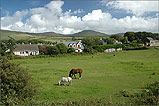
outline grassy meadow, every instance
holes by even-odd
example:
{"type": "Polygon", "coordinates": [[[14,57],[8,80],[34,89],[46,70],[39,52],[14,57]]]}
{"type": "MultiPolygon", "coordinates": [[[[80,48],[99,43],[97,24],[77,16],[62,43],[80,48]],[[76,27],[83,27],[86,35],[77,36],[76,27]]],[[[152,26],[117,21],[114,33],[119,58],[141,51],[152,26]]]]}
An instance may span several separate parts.
{"type": "Polygon", "coordinates": [[[142,86],[143,81],[145,85],[148,83],[155,81],[159,79],[159,50],[153,49],[149,49],[147,50],[143,50],[125,51],[110,53],[101,53],[93,55],[86,55],[58,57],[47,58],[25,59],[18,59],[12,60],[12,62],[21,64],[21,68],[22,67],[26,68],[36,81],[39,81],[39,86],[38,88],[39,92],[37,96],[38,98],[37,102],[54,102],[52,101],[61,102],[71,100],[93,99],[106,98],[109,102],[110,94],[113,102],[126,99],[117,98],[117,94],[122,90],[127,90],[133,93],[140,91],[142,86]],[[72,86],[58,86],[57,84],[61,77],[68,76],[69,72],[73,68],[79,68],[83,69],[82,79],[73,79],[72,86]],[[151,74],[155,72],[155,76],[151,74]]]}

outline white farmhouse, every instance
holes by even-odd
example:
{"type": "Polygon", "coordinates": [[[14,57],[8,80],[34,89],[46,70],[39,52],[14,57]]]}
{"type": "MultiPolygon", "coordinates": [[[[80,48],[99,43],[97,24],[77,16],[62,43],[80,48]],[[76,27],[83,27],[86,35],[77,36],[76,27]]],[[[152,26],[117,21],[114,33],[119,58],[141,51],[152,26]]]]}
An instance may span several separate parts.
{"type": "Polygon", "coordinates": [[[65,44],[68,48],[74,48],[75,50],[75,52],[82,52],[84,48],[84,47],[81,42],[81,41],[76,42],[78,41],[69,41],[71,42],[66,41],[64,42],[57,42],[57,44],[61,43],[65,44]]]}
{"type": "Polygon", "coordinates": [[[37,55],[39,54],[39,50],[38,45],[34,44],[17,44],[15,49],[13,51],[14,55],[24,56],[37,55]]]}
{"type": "Polygon", "coordinates": [[[146,38],[150,41],[149,45],[152,46],[159,46],[159,40],[155,40],[150,37],[148,37],[146,38]]]}

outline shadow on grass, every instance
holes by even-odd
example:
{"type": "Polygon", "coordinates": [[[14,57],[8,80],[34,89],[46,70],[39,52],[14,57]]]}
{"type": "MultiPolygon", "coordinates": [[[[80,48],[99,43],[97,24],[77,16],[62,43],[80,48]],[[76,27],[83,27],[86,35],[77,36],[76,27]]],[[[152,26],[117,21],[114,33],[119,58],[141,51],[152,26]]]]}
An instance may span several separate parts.
{"type": "Polygon", "coordinates": [[[57,84],[53,84],[56,86],[71,86],[68,84],[59,84],[61,85],[57,84]]]}

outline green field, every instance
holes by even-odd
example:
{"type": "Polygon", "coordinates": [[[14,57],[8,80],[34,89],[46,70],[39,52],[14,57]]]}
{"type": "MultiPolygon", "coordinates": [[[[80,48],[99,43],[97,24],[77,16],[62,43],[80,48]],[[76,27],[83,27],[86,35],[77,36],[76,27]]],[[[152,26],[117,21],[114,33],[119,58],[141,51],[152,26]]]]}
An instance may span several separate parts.
{"type": "Polygon", "coordinates": [[[125,51],[110,53],[102,53],[93,55],[92,59],[92,55],[78,56],[70,56],[51,58],[47,58],[25,59],[21,59],[11,60],[15,63],[20,63],[22,67],[26,68],[36,81],[39,81],[39,89],[38,87],[39,92],[37,96],[38,97],[38,101],[43,102],[51,102],[55,101],[60,102],[70,100],[86,99],[90,99],[105,98],[109,100],[111,94],[113,101],[117,101],[120,99],[116,95],[121,90],[127,90],[132,92],[136,92],[141,90],[142,82],[146,85],[148,83],[155,81],[159,79],[159,50],[153,49],[149,49],[147,50],[143,50],[125,51]],[[60,79],[60,78],[64,76],[68,76],[69,72],[73,68],[79,68],[83,69],[82,79],[73,79],[72,86],[60,86],[56,85],[60,79]],[[155,75],[151,75],[151,74],[155,72],[155,75]]]}

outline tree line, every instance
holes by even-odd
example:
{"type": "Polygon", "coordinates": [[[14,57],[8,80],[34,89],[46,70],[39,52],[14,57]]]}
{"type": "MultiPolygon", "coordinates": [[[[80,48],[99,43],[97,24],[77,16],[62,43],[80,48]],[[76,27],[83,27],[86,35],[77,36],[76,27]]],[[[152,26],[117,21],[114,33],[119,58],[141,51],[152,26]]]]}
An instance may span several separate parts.
{"type": "Polygon", "coordinates": [[[127,37],[129,42],[140,43],[144,44],[149,42],[149,39],[148,41],[147,37],[151,37],[153,39],[159,40],[159,33],[143,32],[126,32],[124,35],[124,37],[127,37]]]}
{"type": "MultiPolygon", "coordinates": [[[[121,44],[120,47],[125,47],[125,49],[130,50],[136,49],[140,49],[141,47],[140,43],[141,44],[145,44],[149,42],[150,41],[146,38],[148,37],[152,37],[151,38],[159,40],[159,33],[143,32],[126,32],[123,36],[116,34],[110,35],[112,36],[101,38],[103,39],[96,37],[85,37],[82,39],[82,43],[84,47],[83,53],[89,53],[100,52],[104,51],[104,49],[112,47],[115,48],[116,48],[120,45],[115,44],[116,41],[121,42],[122,42],[122,46],[121,44]],[[103,41],[107,43],[107,46],[101,46],[103,45],[103,41]]],[[[10,54],[12,54],[13,51],[15,47],[15,44],[23,44],[21,43],[28,44],[44,44],[44,45],[39,46],[40,52],[40,54],[45,55],[54,55],[70,53],[74,53],[76,51],[72,48],[68,48],[66,45],[62,44],[56,44],[56,42],[45,41],[37,39],[27,40],[14,40],[12,37],[11,39],[3,41],[0,41],[0,55],[3,56],[10,54]],[[11,50],[9,51],[6,53],[7,50],[11,50]],[[50,46],[50,45],[54,45],[55,46],[50,46]]]]}

